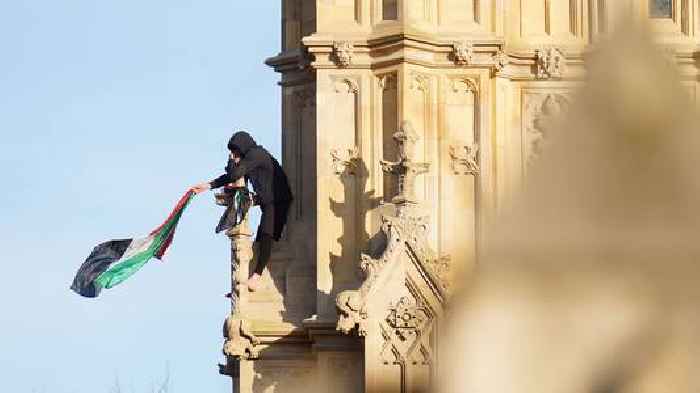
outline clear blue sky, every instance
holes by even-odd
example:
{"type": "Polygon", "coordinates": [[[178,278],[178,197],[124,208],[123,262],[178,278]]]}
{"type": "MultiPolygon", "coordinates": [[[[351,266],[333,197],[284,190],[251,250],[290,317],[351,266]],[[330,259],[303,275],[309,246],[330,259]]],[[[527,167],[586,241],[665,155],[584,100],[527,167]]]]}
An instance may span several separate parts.
{"type": "Polygon", "coordinates": [[[0,3],[0,199],[0,263],[3,271],[0,289],[0,390],[4,392],[109,393],[118,377],[125,393],[150,392],[151,383],[162,378],[168,363],[174,392],[230,392],[230,380],[218,374],[217,362],[223,362],[221,326],[229,307],[222,295],[229,290],[229,240],[212,232],[222,210],[214,205],[211,193],[199,195],[186,212],[164,263],[153,261],[134,277],[96,299],[83,299],[68,289],[75,272],[96,243],[110,239],[145,234],[162,221],[187,186],[219,174],[226,160],[226,143],[234,128],[248,129],[275,154],[279,154],[280,112],[278,76],[262,62],[279,51],[280,1],[195,0],[105,1],[73,0],[51,1],[5,1],[0,3]]]}

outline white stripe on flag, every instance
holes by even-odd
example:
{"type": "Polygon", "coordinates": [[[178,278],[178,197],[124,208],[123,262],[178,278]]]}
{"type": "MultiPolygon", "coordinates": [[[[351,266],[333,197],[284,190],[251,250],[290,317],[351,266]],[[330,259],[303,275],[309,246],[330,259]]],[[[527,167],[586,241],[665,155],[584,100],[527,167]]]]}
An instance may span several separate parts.
{"type": "Polygon", "coordinates": [[[143,252],[147,251],[154,241],[155,239],[155,235],[151,235],[146,237],[133,239],[124,253],[121,258],[117,261],[112,264],[115,265],[132,257],[143,252]]]}

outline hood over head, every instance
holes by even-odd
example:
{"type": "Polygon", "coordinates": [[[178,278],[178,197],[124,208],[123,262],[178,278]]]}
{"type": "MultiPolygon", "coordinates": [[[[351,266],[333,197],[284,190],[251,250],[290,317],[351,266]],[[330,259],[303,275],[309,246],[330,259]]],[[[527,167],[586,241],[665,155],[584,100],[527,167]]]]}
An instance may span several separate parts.
{"type": "Polygon", "coordinates": [[[228,143],[228,150],[236,150],[240,151],[241,155],[245,155],[248,151],[257,145],[257,144],[251,135],[244,131],[239,131],[234,133],[228,143]]]}

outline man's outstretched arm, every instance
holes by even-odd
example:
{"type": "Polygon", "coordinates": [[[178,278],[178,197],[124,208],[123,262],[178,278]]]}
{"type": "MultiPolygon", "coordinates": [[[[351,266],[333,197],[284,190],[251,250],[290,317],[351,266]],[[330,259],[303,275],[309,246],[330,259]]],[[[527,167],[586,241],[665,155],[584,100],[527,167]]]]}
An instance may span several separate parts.
{"type": "Polygon", "coordinates": [[[189,188],[196,193],[200,193],[208,190],[213,189],[219,188],[231,182],[228,172],[235,166],[235,162],[233,158],[229,158],[226,168],[227,173],[222,174],[212,181],[199,183],[189,188]]]}
{"type": "Polygon", "coordinates": [[[200,183],[190,188],[196,193],[199,193],[205,191],[221,187],[229,183],[234,183],[239,179],[243,177],[253,169],[261,164],[261,159],[257,158],[252,154],[251,154],[236,162],[236,158],[230,159],[226,168],[227,173],[220,176],[210,182],[200,183]]]}

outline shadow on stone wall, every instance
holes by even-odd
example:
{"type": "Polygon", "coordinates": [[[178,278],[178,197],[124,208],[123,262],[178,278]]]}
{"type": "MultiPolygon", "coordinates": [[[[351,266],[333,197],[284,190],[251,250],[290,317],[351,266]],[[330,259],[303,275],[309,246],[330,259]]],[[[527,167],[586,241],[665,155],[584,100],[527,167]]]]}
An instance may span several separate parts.
{"type": "MultiPolygon", "coordinates": [[[[342,253],[338,255],[329,252],[330,268],[333,279],[333,286],[329,295],[319,290],[318,294],[320,298],[329,297],[326,304],[335,304],[335,298],[340,291],[358,289],[364,280],[364,275],[360,268],[360,254],[364,253],[374,256],[380,256],[386,244],[386,236],[380,231],[371,236],[366,230],[367,217],[373,213],[380,205],[382,198],[375,195],[374,190],[366,191],[369,174],[366,164],[361,160],[356,160],[357,164],[352,173],[345,172],[340,175],[344,191],[344,197],[342,203],[329,198],[330,208],[333,214],[343,222],[343,231],[337,241],[341,246],[342,253]]],[[[373,227],[379,228],[378,223],[373,223],[373,227]]]]}

